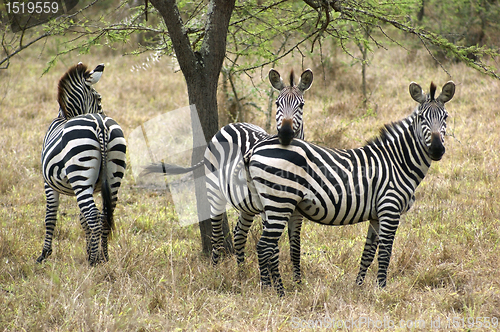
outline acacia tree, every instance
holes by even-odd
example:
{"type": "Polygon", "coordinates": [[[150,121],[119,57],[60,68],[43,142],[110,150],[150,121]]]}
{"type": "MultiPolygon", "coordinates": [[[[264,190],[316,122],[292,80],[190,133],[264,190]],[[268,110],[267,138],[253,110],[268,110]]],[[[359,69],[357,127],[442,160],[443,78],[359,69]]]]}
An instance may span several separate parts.
{"type": "MultiPolygon", "coordinates": [[[[237,5],[235,0],[151,0],[152,8],[146,3],[133,5],[133,0],[122,0],[115,8],[104,0],[95,0],[88,5],[73,12],[69,10],[63,15],[53,18],[41,28],[28,30],[21,26],[16,33],[3,10],[0,18],[0,30],[3,55],[0,59],[0,68],[8,68],[10,58],[44,38],[73,35],[62,51],[48,63],[47,71],[54,64],[58,56],[72,51],[87,52],[93,47],[127,41],[131,35],[145,33],[148,37],[137,48],[136,53],[152,50],[176,57],[186,81],[190,104],[195,105],[205,135],[194,135],[195,146],[208,142],[218,129],[217,86],[224,59],[231,63],[228,74],[256,69],[273,63],[293,52],[303,54],[317,52],[326,38],[333,38],[344,51],[350,54],[350,46],[368,51],[375,47],[385,48],[385,43],[401,44],[386,32],[390,26],[402,32],[401,39],[407,34],[416,36],[433,56],[432,47],[448,54],[485,74],[498,78],[497,69],[487,65],[483,58],[499,56],[494,48],[487,45],[477,46],[457,45],[437,33],[422,28],[418,20],[422,7],[422,0],[403,2],[380,2],[373,0],[308,0],[298,1],[276,0],[260,0],[255,3],[243,1],[237,5]],[[149,21],[144,20],[149,12],[149,21]]],[[[208,215],[208,206],[204,184],[196,181],[198,215],[208,215]]],[[[211,228],[210,220],[200,220],[200,227],[203,252],[209,253],[211,228]]],[[[193,163],[201,161],[203,152],[195,149],[193,153],[193,163]]],[[[231,250],[230,236],[226,236],[226,249],[231,250]]],[[[229,234],[228,222],[225,217],[224,234],[229,234]]],[[[63,0],[71,3],[65,9],[75,5],[75,0],[63,0]]],[[[203,174],[195,173],[195,178],[202,178],[203,174]]]]}
{"type": "MultiPolygon", "coordinates": [[[[189,37],[188,30],[183,21],[175,0],[151,0],[152,5],[157,9],[165,24],[180,67],[187,84],[189,103],[196,106],[204,136],[194,132],[193,138],[195,146],[205,145],[218,130],[217,86],[218,80],[225,54],[227,33],[230,20],[235,4],[235,0],[211,0],[206,11],[206,20],[201,44],[199,49],[192,47],[192,43],[189,37]]],[[[206,189],[203,180],[204,168],[199,168],[194,171],[198,216],[207,216],[209,211],[206,189]]],[[[209,218],[199,222],[202,242],[202,251],[208,254],[211,250],[211,224],[209,218]]],[[[227,217],[225,217],[223,227],[226,241],[224,246],[227,250],[232,251],[232,241],[230,241],[227,217]]],[[[203,151],[194,150],[193,160],[194,164],[203,158],[203,151]]]]}

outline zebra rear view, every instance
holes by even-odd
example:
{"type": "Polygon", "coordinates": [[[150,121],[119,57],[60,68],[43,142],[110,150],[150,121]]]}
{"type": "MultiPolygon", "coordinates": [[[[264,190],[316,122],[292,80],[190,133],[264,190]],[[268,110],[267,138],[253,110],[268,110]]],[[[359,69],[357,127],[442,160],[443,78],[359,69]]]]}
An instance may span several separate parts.
{"type": "Polygon", "coordinates": [[[114,227],[113,214],[117,199],[118,190],[125,172],[126,162],[126,142],[121,128],[114,120],[103,113],[101,106],[101,96],[92,86],[99,81],[104,69],[104,65],[99,65],[90,72],[84,64],[80,63],[68,70],[59,81],[58,90],[59,114],[50,125],[43,142],[42,157],[42,168],[46,198],[46,214],[45,221],[46,233],[42,253],[37,260],[39,264],[52,253],[52,240],[57,217],[60,194],[76,196],[80,212],[80,222],[85,232],[87,259],[91,265],[108,260],[108,237],[114,227]],[[96,207],[93,194],[100,191],[103,201],[103,209],[102,214],[96,207]]]}

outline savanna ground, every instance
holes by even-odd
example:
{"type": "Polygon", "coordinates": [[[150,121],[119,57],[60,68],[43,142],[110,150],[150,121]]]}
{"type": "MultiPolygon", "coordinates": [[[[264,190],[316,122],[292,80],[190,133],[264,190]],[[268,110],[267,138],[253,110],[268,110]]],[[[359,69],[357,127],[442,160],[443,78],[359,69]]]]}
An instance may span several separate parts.
{"type": "MultiPolygon", "coordinates": [[[[247,261],[239,275],[233,257],[227,258],[215,269],[201,253],[198,225],[181,227],[165,193],[137,188],[129,167],[119,194],[119,202],[115,213],[117,229],[110,243],[110,262],[91,269],[85,259],[83,232],[78,222],[78,211],[74,197],[62,197],[52,254],[44,264],[34,264],[43,245],[45,204],[40,162],[42,140],[49,123],[57,115],[56,88],[58,80],[68,67],[82,61],[92,67],[104,61],[106,69],[96,88],[101,94],[105,111],[121,124],[126,136],[142,123],[162,113],[189,105],[183,75],[173,71],[169,58],[135,71],[148,56],[123,57],[117,52],[96,49],[91,55],[66,55],[48,74],[40,76],[50,55],[57,50],[57,43],[46,44],[44,54],[39,47],[12,59],[9,69],[0,71],[0,331],[156,331],[179,330],[236,331],[282,331],[300,327],[308,331],[308,320],[326,323],[333,319],[356,325],[351,330],[405,330],[415,326],[421,330],[431,330],[431,322],[440,322],[441,330],[467,330],[467,318],[476,319],[475,324],[500,318],[499,244],[500,240],[500,165],[500,82],[481,75],[461,64],[444,63],[457,86],[455,97],[446,105],[449,115],[446,153],[442,161],[434,163],[416,193],[417,200],[414,206],[402,219],[395,241],[386,289],[376,288],[376,263],[370,268],[364,286],[358,287],[354,283],[367,229],[367,223],[343,227],[328,227],[305,222],[302,234],[302,256],[303,284],[298,286],[293,283],[286,235],[281,240],[281,270],[287,295],[280,299],[273,290],[260,289],[255,245],[260,233],[257,221],[249,237],[247,261]],[[464,318],[465,327],[445,326],[446,321],[462,324],[464,318]]],[[[352,66],[348,56],[333,50],[324,55],[324,66],[319,65],[319,58],[299,58],[289,58],[275,67],[283,74],[294,68],[297,74],[310,66],[316,75],[313,85],[305,95],[305,126],[307,139],[322,144],[338,147],[357,147],[376,134],[381,125],[408,116],[416,105],[407,92],[409,83],[416,80],[427,91],[432,80],[438,85],[438,91],[451,78],[422,50],[375,50],[368,72],[369,104],[362,106],[360,64],[352,66]]],[[[255,73],[256,101],[263,109],[267,106],[267,68],[255,73]]],[[[260,113],[248,113],[245,119],[262,126],[265,120],[260,113]]]]}

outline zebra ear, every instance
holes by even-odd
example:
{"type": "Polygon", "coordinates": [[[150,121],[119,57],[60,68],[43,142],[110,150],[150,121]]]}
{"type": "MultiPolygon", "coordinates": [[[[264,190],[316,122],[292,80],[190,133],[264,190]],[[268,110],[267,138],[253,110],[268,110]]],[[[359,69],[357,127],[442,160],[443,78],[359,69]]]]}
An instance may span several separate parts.
{"type": "Polygon", "coordinates": [[[307,90],[311,87],[313,80],[313,74],[311,70],[310,69],[306,69],[302,74],[300,78],[299,84],[297,86],[298,89],[303,92],[307,90]]]}
{"type": "Polygon", "coordinates": [[[417,83],[413,82],[411,82],[409,88],[410,95],[411,95],[414,100],[421,104],[426,101],[426,97],[422,90],[422,88],[417,83]]]}
{"type": "Polygon", "coordinates": [[[453,98],[455,91],[455,86],[454,82],[450,81],[443,86],[442,91],[441,93],[437,99],[437,101],[442,102],[443,104],[449,101],[453,98]]]}
{"type": "Polygon", "coordinates": [[[281,79],[280,75],[276,70],[272,69],[271,69],[269,73],[269,79],[272,86],[277,90],[281,91],[285,86],[282,79],[281,79]]]}
{"type": "Polygon", "coordinates": [[[93,84],[97,83],[100,79],[104,70],[104,64],[99,64],[94,70],[89,73],[89,77],[86,79],[87,83],[92,84],[93,84]]]}

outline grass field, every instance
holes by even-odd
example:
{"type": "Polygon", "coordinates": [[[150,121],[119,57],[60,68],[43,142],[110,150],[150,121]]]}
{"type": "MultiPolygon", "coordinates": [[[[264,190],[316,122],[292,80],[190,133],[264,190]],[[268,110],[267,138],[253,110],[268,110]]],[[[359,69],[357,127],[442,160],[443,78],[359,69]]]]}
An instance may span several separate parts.
{"type": "MultiPolygon", "coordinates": [[[[500,202],[500,111],[499,100],[500,82],[481,75],[461,64],[446,64],[450,77],[422,50],[408,52],[401,49],[379,50],[375,52],[367,74],[370,97],[367,109],[362,104],[360,65],[351,66],[349,58],[340,52],[326,54],[324,66],[319,65],[319,59],[304,59],[305,66],[311,67],[315,75],[313,86],[305,95],[305,127],[307,140],[334,147],[357,147],[376,134],[382,125],[408,116],[416,105],[408,93],[409,82],[416,81],[427,91],[432,80],[440,87],[451,78],[457,85],[455,96],[446,106],[449,113],[446,153],[442,161],[434,163],[416,193],[417,200],[414,206],[402,219],[395,241],[386,289],[376,288],[376,263],[370,268],[364,285],[359,287],[354,284],[368,224],[330,228],[305,221],[302,234],[302,258],[303,284],[297,287],[293,282],[286,235],[281,242],[281,271],[287,295],[279,299],[272,290],[260,289],[255,245],[260,233],[258,225],[251,230],[246,264],[238,274],[234,257],[227,258],[215,269],[201,253],[198,225],[181,227],[165,193],[137,188],[129,167],[119,194],[119,202],[115,213],[117,229],[110,243],[110,262],[90,269],[85,259],[84,234],[78,222],[78,211],[74,197],[62,197],[52,256],[42,265],[34,264],[43,245],[45,204],[40,158],[43,137],[50,122],[57,115],[56,88],[58,80],[68,67],[82,61],[92,67],[104,61],[106,69],[96,88],[101,94],[105,111],[121,124],[126,135],[146,121],[165,112],[189,105],[183,74],[173,72],[170,60],[165,58],[156,64],[136,70],[147,62],[146,56],[125,57],[103,49],[90,55],[65,57],[46,75],[40,76],[55,46],[47,45],[43,54],[37,49],[13,59],[8,70],[0,72],[0,331],[158,331],[181,330],[221,331],[250,331],[327,330],[332,320],[343,330],[430,330],[433,326],[446,330],[463,330],[500,319],[500,202]]],[[[265,108],[267,104],[265,92],[269,89],[266,69],[254,75],[254,84],[263,91],[255,102],[265,108]]],[[[282,74],[294,67],[296,74],[302,71],[300,58],[290,58],[276,67],[282,74]]],[[[259,114],[246,114],[246,119],[260,125],[266,120],[259,114]]],[[[473,330],[492,330],[485,327],[473,330]]]]}

